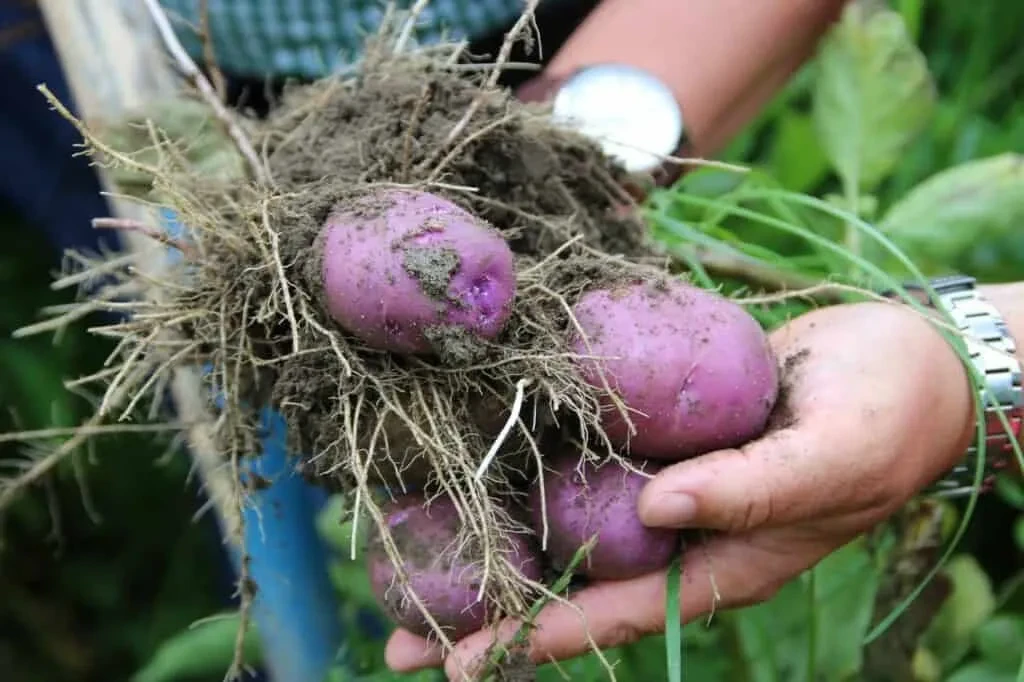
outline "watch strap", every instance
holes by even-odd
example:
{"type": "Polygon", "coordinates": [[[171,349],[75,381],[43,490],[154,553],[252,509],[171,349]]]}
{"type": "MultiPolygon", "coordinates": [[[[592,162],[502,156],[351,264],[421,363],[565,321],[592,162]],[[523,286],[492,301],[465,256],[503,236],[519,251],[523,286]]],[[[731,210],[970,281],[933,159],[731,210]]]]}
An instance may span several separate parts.
{"type": "MultiPolygon", "coordinates": [[[[926,302],[946,313],[950,321],[963,336],[969,360],[982,378],[982,386],[977,398],[981,400],[985,423],[985,458],[982,489],[987,491],[991,486],[996,472],[1009,466],[1013,459],[1015,445],[1020,443],[1022,423],[1024,419],[1024,395],[1021,384],[1022,368],[1017,356],[1017,346],[1001,314],[978,290],[976,280],[966,276],[955,275],[935,279],[929,283],[935,298],[927,297],[926,302]],[[1003,422],[1004,417],[1009,427],[1009,434],[1003,422]]],[[[979,452],[977,445],[972,445],[958,464],[941,479],[931,486],[927,492],[943,496],[969,495],[974,489],[979,452]]],[[[923,293],[923,287],[916,287],[917,293],[923,293]]]]}

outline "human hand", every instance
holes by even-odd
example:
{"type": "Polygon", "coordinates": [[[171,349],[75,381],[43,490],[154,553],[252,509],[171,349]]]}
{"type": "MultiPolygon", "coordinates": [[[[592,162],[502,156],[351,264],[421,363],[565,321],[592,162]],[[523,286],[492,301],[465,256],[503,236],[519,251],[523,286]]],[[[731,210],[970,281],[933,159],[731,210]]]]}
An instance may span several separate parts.
{"type": "MultiPolygon", "coordinates": [[[[799,317],[772,334],[772,344],[784,366],[784,396],[769,433],[744,447],[707,454],[668,467],[646,485],[637,510],[646,525],[719,531],[708,542],[686,549],[682,562],[681,618],[687,623],[717,608],[743,607],[770,599],[780,587],[843,545],[890,516],[911,497],[954,465],[975,434],[973,402],[966,370],[941,334],[914,309],[888,303],[864,303],[829,307],[799,317]]],[[[573,657],[589,650],[586,630],[601,648],[619,646],[660,631],[664,623],[666,572],[662,571],[630,580],[589,585],[571,598],[578,610],[552,603],[539,614],[529,641],[529,656],[539,663],[573,657]]],[[[461,640],[445,661],[439,647],[400,629],[388,642],[387,663],[394,670],[407,671],[444,664],[450,680],[461,679],[459,670],[471,670],[494,641],[490,628],[461,640]]],[[[500,638],[510,638],[519,624],[509,620],[498,629],[500,638]]]]}

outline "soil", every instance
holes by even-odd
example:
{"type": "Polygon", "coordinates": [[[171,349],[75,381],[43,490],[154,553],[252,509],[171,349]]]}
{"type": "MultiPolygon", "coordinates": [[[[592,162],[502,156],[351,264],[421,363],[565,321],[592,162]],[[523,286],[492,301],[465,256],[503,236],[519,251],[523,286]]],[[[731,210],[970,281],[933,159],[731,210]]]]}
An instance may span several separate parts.
{"type": "Polygon", "coordinates": [[[765,431],[766,434],[795,427],[798,422],[798,417],[791,403],[791,397],[794,387],[799,379],[800,370],[810,356],[810,349],[804,348],[784,356],[780,364],[780,381],[778,394],[765,431]]]}

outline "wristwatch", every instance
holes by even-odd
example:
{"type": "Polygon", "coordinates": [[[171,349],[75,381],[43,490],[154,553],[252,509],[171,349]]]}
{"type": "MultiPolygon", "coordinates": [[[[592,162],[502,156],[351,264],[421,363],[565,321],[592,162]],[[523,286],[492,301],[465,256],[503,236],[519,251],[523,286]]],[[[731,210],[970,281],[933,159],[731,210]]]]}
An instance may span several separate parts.
{"type": "Polygon", "coordinates": [[[672,90],[654,75],[641,68],[619,63],[602,63],[581,68],[559,84],[553,95],[552,118],[554,122],[577,130],[600,144],[607,155],[615,159],[630,173],[649,173],[655,176],[670,174],[665,158],[677,154],[687,141],[682,111],[672,90]]]}
{"type": "MultiPolygon", "coordinates": [[[[996,472],[1009,466],[1014,459],[1014,445],[1020,443],[1022,424],[1024,420],[1024,394],[1022,390],[1022,366],[1016,355],[1017,345],[1000,313],[978,292],[976,279],[967,276],[955,275],[932,280],[930,285],[935,294],[934,299],[926,296],[924,302],[947,314],[952,324],[963,334],[970,361],[983,379],[979,396],[984,410],[986,433],[982,491],[990,489],[996,472]],[[1009,433],[1000,416],[1001,412],[1009,426],[1009,433]]],[[[973,491],[979,451],[973,444],[959,463],[926,491],[933,494],[952,497],[968,495],[973,491]]],[[[907,289],[922,295],[924,288],[908,285],[907,289]]]]}

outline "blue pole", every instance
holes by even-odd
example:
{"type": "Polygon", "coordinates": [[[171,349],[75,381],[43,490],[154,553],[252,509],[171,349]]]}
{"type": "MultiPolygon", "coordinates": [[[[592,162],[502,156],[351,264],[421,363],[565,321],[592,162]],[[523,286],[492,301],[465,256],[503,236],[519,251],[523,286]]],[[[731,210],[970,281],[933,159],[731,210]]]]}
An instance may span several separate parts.
{"type": "Polygon", "coordinates": [[[249,575],[256,589],[253,613],[269,673],[274,682],[320,682],[337,662],[343,634],[338,608],[327,570],[327,550],[315,527],[316,506],[306,482],[298,475],[286,450],[285,425],[282,416],[266,409],[262,414],[264,452],[243,461],[243,479],[250,491],[244,513],[244,533],[249,575]]]}

